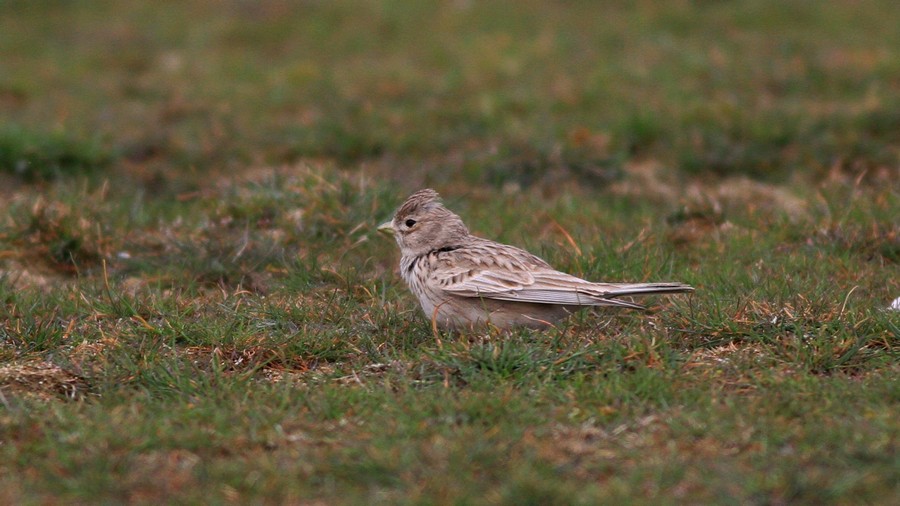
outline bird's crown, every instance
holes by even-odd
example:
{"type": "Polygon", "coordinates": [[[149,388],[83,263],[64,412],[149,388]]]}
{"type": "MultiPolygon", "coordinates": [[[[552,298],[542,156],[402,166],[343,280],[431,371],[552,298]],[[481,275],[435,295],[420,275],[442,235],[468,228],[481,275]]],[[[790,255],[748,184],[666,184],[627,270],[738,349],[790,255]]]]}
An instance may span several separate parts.
{"type": "Polygon", "coordinates": [[[418,191],[410,195],[404,203],[398,210],[396,216],[403,216],[418,210],[427,210],[441,205],[439,193],[432,189],[427,188],[418,191]]]}

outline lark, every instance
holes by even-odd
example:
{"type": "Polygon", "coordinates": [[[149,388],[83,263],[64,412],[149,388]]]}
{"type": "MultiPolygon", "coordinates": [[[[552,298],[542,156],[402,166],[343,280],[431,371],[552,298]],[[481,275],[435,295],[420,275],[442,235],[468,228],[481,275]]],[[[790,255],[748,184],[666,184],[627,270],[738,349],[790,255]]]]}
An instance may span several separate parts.
{"type": "Polygon", "coordinates": [[[519,327],[546,328],[554,325],[582,307],[601,306],[642,309],[641,305],[619,298],[655,294],[667,294],[694,291],[691,286],[680,283],[594,283],[557,270],[540,258],[519,248],[485,239],[472,235],[460,217],[446,208],[440,201],[438,193],[431,189],[424,189],[412,194],[396,212],[392,220],[379,226],[378,230],[394,236],[401,250],[400,272],[412,292],[418,299],[425,314],[437,328],[458,330],[489,326],[505,329],[519,327]]]}

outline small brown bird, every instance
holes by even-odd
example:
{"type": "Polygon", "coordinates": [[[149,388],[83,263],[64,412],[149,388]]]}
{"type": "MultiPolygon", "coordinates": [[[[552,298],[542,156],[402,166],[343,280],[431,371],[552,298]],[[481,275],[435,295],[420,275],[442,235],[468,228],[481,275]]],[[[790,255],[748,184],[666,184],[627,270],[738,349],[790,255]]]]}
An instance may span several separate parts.
{"type": "Polygon", "coordinates": [[[423,189],[411,195],[395,214],[392,220],[379,226],[378,230],[394,236],[401,250],[400,273],[420,303],[425,313],[437,327],[444,329],[460,329],[489,325],[504,329],[520,326],[539,328],[549,327],[584,306],[610,306],[643,309],[641,305],[617,299],[623,296],[693,292],[692,286],[680,283],[593,283],[556,270],[543,260],[521,249],[471,235],[460,217],[443,206],[435,190],[423,189]]]}

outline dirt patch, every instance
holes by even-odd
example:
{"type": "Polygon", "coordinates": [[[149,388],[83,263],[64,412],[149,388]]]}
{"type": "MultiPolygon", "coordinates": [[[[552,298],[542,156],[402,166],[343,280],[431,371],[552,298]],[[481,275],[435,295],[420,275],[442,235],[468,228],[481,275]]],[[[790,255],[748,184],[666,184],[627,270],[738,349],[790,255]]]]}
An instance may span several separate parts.
{"type": "Polygon", "coordinates": [[[615,194],[645,198],[671,204],[678,204],[690,209],[711,209],[713,214],[719,215],[728,210],[737,208],[744,209],[782,212],[792,219],[802,219],[808,216],[808,202],[781,186],[757,181],[744,177],[732,177],[708,182],[704,181],[694,180],[686,184],[675,170],[669,170],[655,162],[644,162],[626,165],[624,179],[610,186],[610,191],[615,194]]]}
{"type": "Polygon", "coordinates": [[[37,265],[27,267],[15,260],[11,260],[0,268],[0,280],[9,283],[11,287],[17,290],[37,289],[44,292],[59,288],[63,284],[70,284],[74,282],[73,278],[70,276],[63,275],[56,271],[37,265]]]}
{"type": "Polygon", "coordinates": [[[81,399],[87,392],[87,385],[82,378],[51,363],[44,361],[30,361],[28,362],[7,364],[0,367],[0,402],[7,403],[11,397],[37,398],[45,401],[60,399],[81,399]]]}

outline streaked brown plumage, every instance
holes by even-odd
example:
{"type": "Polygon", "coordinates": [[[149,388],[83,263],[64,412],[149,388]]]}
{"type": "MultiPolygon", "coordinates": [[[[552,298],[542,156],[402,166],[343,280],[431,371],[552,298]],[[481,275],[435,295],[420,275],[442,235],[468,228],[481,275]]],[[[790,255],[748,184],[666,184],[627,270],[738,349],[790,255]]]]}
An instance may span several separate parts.
{"type": "Polygon", "coordinates": [[[640,305],[618,299],[618,297],[694,291],[689,285],[678,283],[593,283],[556,270],[543,260],[521,249],[471,235],[461,218],[443,206],[435,190],[425,189],[412,194],[395,214],[392,220],[379,226],[379,230],[394,235],[401,250],[400,273],[420,303],[427,317],[432,319],[441,328],[470,328],[487,324],[504,329],[519,326],[538,328],[549,327],[583,306],[612,306],[643,309],[640,305]]]}

